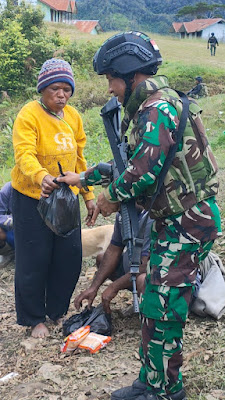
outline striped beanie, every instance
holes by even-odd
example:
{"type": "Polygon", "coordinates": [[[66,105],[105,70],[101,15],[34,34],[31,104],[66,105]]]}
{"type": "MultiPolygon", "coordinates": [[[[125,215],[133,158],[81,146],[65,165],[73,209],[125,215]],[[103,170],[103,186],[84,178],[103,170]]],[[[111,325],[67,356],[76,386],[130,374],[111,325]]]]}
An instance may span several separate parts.
{"type": "Polygon", "coordinates": [[[72,88],[72,92],[71,96],[73,95],[75,88],[75,83],[72,69],[69,63],[63,60],[55,58],[53,58],[48,60],[43,64],[38,77],[37,91],[40,93],[42,89],[46,88],[48,86],[53,83],[58,82],[64,82],[69,84],[72,88]]]}

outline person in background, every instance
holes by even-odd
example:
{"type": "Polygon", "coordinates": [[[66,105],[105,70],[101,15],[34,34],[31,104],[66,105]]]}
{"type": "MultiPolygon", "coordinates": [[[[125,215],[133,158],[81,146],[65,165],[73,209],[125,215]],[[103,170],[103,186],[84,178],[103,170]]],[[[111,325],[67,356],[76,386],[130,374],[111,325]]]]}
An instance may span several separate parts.
{"type": "Polygon", "coordinates": [[[211,35],[208,40],[207,44],[207,48],[208,50],[210,46],[210,48],[211,56],[215,56],[216,52],[216,46],[219,46],[218,40],[217,39],[214,34],[215,33],[211,33],[211,35]]]}
{"type": "Polygon", "coordinates": [[[12,206],[12,189],[11,182],[7,182],[0,190],[0,255],[2,258],[0,262],[0,267],[6,266],[14,257],[14,233],[13,229],[12,206]]]}
{"type": "MultiPolygon", "coordinates": [[[[98,196],[96,210],[92,220],[93,224],[98,213],[107,216],[118,210],[120,202],[135,198],[136,202],[142,205],[154,220],[151,231],[150,259],[147,265],[145,288],[140,300],[140,314],[142,333],[140,351],[141,367],[138,379],[130,386],[116,390],[111,395],[112,400],[187,400],[183,384],[181,368],[182,364],[183,334],[199,263],[206,258],[215,240],[221,233],[221,223],[219,210],[215,197],[218,191],[217,165],[207,140],[201,118],[201,109],[194,100],[185,98],[169,87],[168,80],[165,76],[156,75],[162,60],[157,44],[142,32],[126,32],[115,35],[104,42],[94,57],[94,69],[100,75],[106,75],[109,87],[109,93],[117,97],[125,108],[121,128],[122,136],[126,133],[131,123],[133,124],[129,139],[131,154],[128,165],[122,174],[115,180],[98,196]],[[149,209],[152,197],[156,193],[162,169],[165,164],[169,151],[176,141],[176,132],[182,120],[184,126],[182,137],[165,177],[161,190],[149,209]],[[184,101],[188,106],[187,118],[181,117],[184,101]]],[[[99,182],[101,177],[97,165],[81,175],[66,171],[65,176],[56,179],[80,187],[99,182]]]]}
{"type": "Polygon", "coordinates": [[[203,97],[207,97],[208,95],[208,89],[205,83],[203,83],[203,80],[201,76],[197,76],[195,79],[196,83],[196,85],[186,94],[190,97],[198,99],[199,98],[203,97]]]}
{"type": "MultiPolygon", "coordinates": [[[[40,101],[31,101],[22,108],[15,121],[13,129],[13,141],[15,160],[15,166],[12,171],[14,233],[16,250],[15,293],[17,320],[18,324],[32,327],[31,333],[32,337],[44,337],[49,335],[49,331],[46,325],[46,316],[56,322],[67,312],[72,294],[80,275],[82,254],[80,227],[74,230],[72,234],[66,237],[57,236],[45,225],[36,208],[41,195],[47,197],[59,187],[53,180],[59,174],[57,162],[60,162],[63,170],[71,169],[79,173],[86,170],[86,162],[83,152],[86,142],[86,136],[83,129],[82,119],[76,109],[66,104],[75,91],[74,77],[70,64],[63,60],[54,58],[45,62],[40,71],[38,78],[37,90],[40,95],[40,101]]],[[[91,219],[95,208],[93,188],[89,188],[89,192],[81,188],[81,193],[85,202],[88,213],[87,222],[91,219]]],[[[79,189],[73,188],[74,195],[78,195],[79,189]]]]}
{"type": "MultiPolygon", "coordinates": [[[[74,303],[76,308],[79,309],[84,299],[88,300],[88,307],[91,306],[97,294],[98,290],[105,280],[109,279],[113,281],[104,291],[102,294],[102,301],[103,307],[106,313],[110,313],[110,303],[120,290],[127,289],[132,289],[131,276],[129,270],[129,260],[127,251],[122,242],[122,222],[120,213],[117,213],[114,226],[114,230],[111,241],[105,252],[98,255],[96,259],[96,264],[98,269],[91,284],[91,286],[82,292],[75,298],[74,303]]],[[[137,286],[138,292],[140,295],[144,281],[146,272],[147,262],[149,259],[150,237],[151,226],[153,221],[149,218],[147,218],[147,222],[145,222],[147,212],[139,207],[138,213],[139,227],[141,230],[142,223],[146,224],[144,232],[144,239],[141,254],[141,259],[140,272],[137,278],[137,286]]]]}

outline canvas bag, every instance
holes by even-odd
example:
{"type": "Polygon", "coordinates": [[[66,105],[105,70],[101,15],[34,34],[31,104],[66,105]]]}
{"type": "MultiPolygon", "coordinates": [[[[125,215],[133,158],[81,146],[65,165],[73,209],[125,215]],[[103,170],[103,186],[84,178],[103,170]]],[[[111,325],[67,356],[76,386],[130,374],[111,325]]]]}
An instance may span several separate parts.
{"type": "Polygon", "coordinates": [[[210,252],[206,258],[200,265],[200,270],[202,279],[202,283],[199,289],[197,297],[194,301],[191,307],[191,311],[200,316],[206,316],[208,315],[218,320],[225,314],[225,269],[219,257],[214,252],[210,252]]]}

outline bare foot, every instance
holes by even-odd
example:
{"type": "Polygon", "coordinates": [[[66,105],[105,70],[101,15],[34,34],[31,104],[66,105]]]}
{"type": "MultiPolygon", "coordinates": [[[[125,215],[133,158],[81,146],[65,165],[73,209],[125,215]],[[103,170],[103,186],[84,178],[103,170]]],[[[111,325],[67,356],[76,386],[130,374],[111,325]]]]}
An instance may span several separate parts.
{"type": "Polygon", "coordinates": [[[44,323],[40,323],[38,324],[32,329],[31,336],[35,338],[44,338],[48,336],[49,336],[49,331],[47,327],[46,327],[44,323]]]}

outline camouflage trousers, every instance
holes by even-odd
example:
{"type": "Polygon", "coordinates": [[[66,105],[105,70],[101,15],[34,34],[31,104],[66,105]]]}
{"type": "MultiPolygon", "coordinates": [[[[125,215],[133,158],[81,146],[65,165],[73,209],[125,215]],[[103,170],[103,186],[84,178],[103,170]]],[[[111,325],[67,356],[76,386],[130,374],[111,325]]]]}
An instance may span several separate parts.
{"type": "MultiPolygon", "coordinates": [[[[182,264],[190,265],[190,269],[186,268],[186,278],[180,274],[177,282],[175,270],[177,266],[179,271],[179,263],[173,263],[178,254],[174,245],[173,248],[174,251],[167,254],[169,246],[164,243],[164,246],[156,246],[159,268],[167,262],[167,268],[168,286],[165,281],[162,285],[155,284],[158,278],[156,273],[151,275],[151,270],[146,279],[146,287],[141,299],[140,308],[140,314],[142,326],[142,338],[139,352],[142,364],[139,376],[140,381],[147,383],[150,391],[159,394],[171,394],[181,390],[183,386],[181,368],[183,360],[182,354],[183,346],[182,340],[185,323],[188,314],[188,310],[194,287],[196,273],[199,262],[203,261],[213,245],[213,241],[200,244],[179,244],[179,253],[183,253],[182,264]],[[169,263],[173,264],[171,268],[173,271],[171,275],[169,272],[170,268],[169,263]],[[170,285],[174,282],[174,286],[170,285]]],[[[150,265],[156,257],[156,253],[153,246],[151,250],[150,265]]]]}

